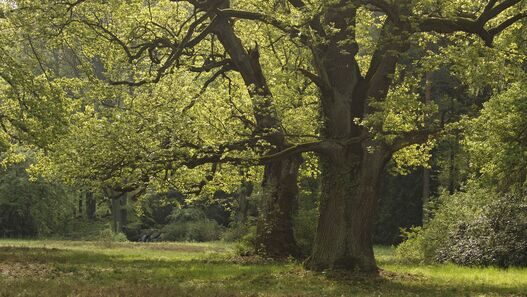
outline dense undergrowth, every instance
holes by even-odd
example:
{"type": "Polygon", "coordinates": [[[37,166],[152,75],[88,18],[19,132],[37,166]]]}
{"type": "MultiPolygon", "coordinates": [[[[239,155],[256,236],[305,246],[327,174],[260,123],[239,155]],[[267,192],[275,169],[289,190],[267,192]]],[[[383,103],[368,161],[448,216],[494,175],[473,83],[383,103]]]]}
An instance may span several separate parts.
{"type": "Polygon", "coordinates": [[[415,228],[407,233],[408,239],[397,248],[397,258],[402,261],[428,263],[438,263],[451,262],[462,265],[471,266],[527,267],[527,195],[520,193],[500,193],[479,187],[473,184],[461,191],[452,195],[443,195],[436,203],[432,218],[422,227],[415,228]]]}

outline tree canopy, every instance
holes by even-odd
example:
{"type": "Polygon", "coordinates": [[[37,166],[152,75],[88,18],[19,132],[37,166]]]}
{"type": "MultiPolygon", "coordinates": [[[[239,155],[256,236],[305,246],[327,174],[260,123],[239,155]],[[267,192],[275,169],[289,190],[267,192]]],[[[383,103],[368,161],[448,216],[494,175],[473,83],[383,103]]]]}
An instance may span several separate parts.
{"type": "Polygon", "coordinates": [[[28,144],[39,158],[29,172],[88,188],[107,188],[119,194],[143,195],[147,189],[166,190],[174,188],[193,196],[222,190],[232,192],[248,180],[262,185],[256,243],[258,252],[275,258],[299,255],[291,227],[299,190],[299,172],[318,177],[320,184],[318,224],[312,254],[305,266],[314,269],[338,268],[377,271],[371,240],[382,173],[390,162],[396,165],[395,171],[404,174],[418,166],[428,167],[435,145],[465,130],[472,174],[483,176],[501,187],[511,187],[511,171],[517,186],[525,182],[525,145],[524,100],[527,4],[524,0],[489,1],[293,0],[260,1],[247,0],[49,1],[3,1],[1,5],[0,66],[1,134],[2,148],[16,156],[18,144],[28,144]],[[433,93],[438,75],[446,76],[463,94],[433,93]],[[467,101],[454,112],[454,97],[467,101]]]}

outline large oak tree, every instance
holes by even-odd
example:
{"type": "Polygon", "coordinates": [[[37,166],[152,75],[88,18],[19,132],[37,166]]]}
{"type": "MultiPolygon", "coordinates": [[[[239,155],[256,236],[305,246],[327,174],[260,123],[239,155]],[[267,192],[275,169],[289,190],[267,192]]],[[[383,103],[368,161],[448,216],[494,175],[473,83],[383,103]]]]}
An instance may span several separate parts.
{"type": "MultiPolygon", "coordinates": [[[[161,1],[148,1],[148,8],[174,5],[172,24],[177,24],[176,28],[151,18],[148,26],[131,26],[127,30],[112,26],[112,5],[122,7],[133,4],[80,0],[68,3],[50,1],[52,7],[64,9],[68,12],[63,22],[57,25],[60,31],[70,26],[80,24],[120,49],[124,59],[134,65],[134,71],[123,71],[124,66],[107,71],[111,85],[138,87],[151,83],[158,83],[181,67],[196,72],[216,70],[205,86],[229,72],[238,73],[252,102],[251,115],[254,120],[251,137],[243,141],[245,146],[258,147],[254,140],[264,140],[269,146],[258,151],[257,163],[264,166],[265,211],[259,224],[258,241],[264,253],[277,257],[296,253],[291,227],[291,220],[297,188],[296,180],[302,152],[316,152],[319,157],[322,184],[320,214],[314,248],[306,266],[313,269],[340,268],[365,271],[377,271],[372,245],[372,235],[380,176],[387,162],[400,150],[426,142],[442,128],[430,124],[432,112],[424,103],[414,109],[418,119],[412,125],[397,129],[387,124],[386,112],[390,107],[392,97],[407,98],[414,91],[403,87],[406,79],[401,67],[420,58],[406,53],[418,47],[421,36],[450,36],[452,43],[476,35],[485,46],[491,47],[499,34],[523,22],[527,15],[524,0],[460,1],[391,1],[387,0],[311,1],[294,0],[269,2],[213,0],[161,1]],[[318,88],[320,125],[316,124],[320,135],[316,141],[293,143],[283,127],[285,123],[277,110],[265,63],[269,61],[261,53],[272,55],[273,51],[260,51],[255,41],[259,41],[256,32],[271,32],[299,48],[295,56],[301,60],[308,57],[310,64],[287,63],[313,83],[318,88]],[[371,28],[359,30],[365,19],[371,20],[371,28]]],[[[190,157],[187,165],[199,165],[207,163],[239,162],[241,158],[228,158],[226,152],[241,151],[239,142],[230,142],[190,157]]],[[[479,43],[473,40],[467,46],[479,43]]]]}

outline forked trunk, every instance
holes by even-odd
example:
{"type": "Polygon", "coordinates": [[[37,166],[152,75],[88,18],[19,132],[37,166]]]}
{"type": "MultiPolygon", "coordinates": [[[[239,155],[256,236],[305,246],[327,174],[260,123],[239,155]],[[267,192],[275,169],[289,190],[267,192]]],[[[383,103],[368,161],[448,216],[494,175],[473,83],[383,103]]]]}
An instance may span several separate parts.
{"type": "Polygon", "coordinates": [[[365,147],[362,155],[341,152],[331,157],[323,157],[322,164],[322,185],[320,215],[312,254],[306,263],[307,268],[315,270],[334,269],[341,269],[372,273],[377,271],[372,242],[377,194],[379,186],[380,176],[387,159],[385,151],[381,148],[377,148],[371,153],[365,147]]]}
{"type": "Polygon", "coordinates": [[[297,182],[298,173],[301,162],[301,158],[297,156],[291,157],[271,162],[265,166],[264,179],[262,184],[264,192],[261,203],[257,227],[256,247],[258,254],[276,259],[286,258],[290,256],[296,257],[300,253],[294,237],[292,219],[297,206],[298,187],[297,182]]]}

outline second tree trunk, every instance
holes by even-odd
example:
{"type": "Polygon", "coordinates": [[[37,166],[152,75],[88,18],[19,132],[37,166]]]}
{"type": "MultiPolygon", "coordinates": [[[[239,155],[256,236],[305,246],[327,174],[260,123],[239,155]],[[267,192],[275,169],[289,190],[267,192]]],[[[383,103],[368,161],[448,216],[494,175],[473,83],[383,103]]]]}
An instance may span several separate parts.
{"type": "Polygon", "coordinates": [[[301,162],[301,158],[297,156],[291,157],[269,163],[265,167],[264,178],[262,186],[264,192],[259,211],[259,215],[257,227],[256,246],[258,254],[277,259],[291,256],[298,257],[299,250],[294,238],[292,221],[294,212],[297,206],[298,187],[297,182],[298,173],[301,162]]]}

